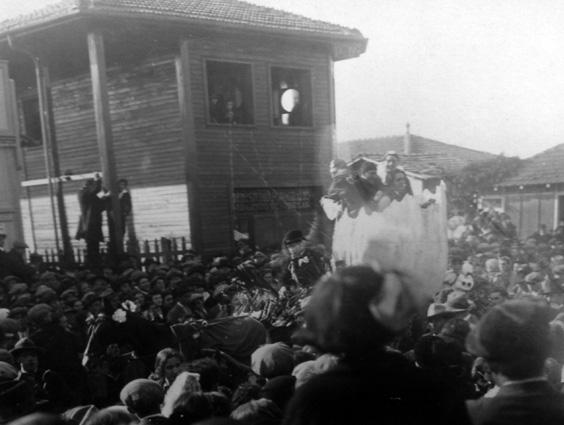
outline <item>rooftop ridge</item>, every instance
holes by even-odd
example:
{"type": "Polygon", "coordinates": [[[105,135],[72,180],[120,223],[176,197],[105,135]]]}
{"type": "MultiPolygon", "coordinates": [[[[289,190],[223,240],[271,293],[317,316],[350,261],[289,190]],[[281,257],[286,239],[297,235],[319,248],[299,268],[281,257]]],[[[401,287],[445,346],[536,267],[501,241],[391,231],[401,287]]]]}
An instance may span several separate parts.
{"type": "MultiPolygon", "coordinates": [[[[348,145],[366,143],[384,141],[396,141],[403,143],[404,135],[393,135],[389,136],[367,138],[354,139],[338,143],[344,145],[348,145]]],[[[488,152],[466,147],[454,144],[451,144],[413,134],[410,134],[411,139],[417,141],[417,140],[435,143],[441,145],[450,147],[454,147],[468,151],[487,155],[491,155],[493,157],[501,155],[488,152]]],[[[414,153],[409,155],[415,155],[414,153]]]]}
{"type": "Polygon", "coordinates": [[[0,34],[11,32],[42,24],[56,19],[68,17],[80,12],[89,14],[102,13],[121,15],[151,15],[163,17],[206,20],[212,22],[239,25],[250,25],[256,28],[273,29],[323,35],[329,37],[355,39],[359,41],[365,39],[359,30],[328,22],[314,19],[294,13],[241,0],[61,0],[54,3],[0,22],[0,34]]]}

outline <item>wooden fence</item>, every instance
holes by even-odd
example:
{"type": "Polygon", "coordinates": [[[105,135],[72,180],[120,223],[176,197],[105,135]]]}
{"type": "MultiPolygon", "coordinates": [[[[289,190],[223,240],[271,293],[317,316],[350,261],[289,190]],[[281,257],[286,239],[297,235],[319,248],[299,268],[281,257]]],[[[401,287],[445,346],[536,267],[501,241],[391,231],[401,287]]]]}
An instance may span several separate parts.
{"type": "MultiPolygon", "coordinates": [[[[151,240],[138,241],[136,246],[132,246],[132,242],[128,241],[124,250],[128,255],[136,257],[140,263],[149,258],[157,261],[160,263],[166,263],[170,261],[180,260],[183,255],[187,253],[191,246],[185,237],[179,238],[163,238],[151,240]]],[[[49,265],[61,265],[64,261],[64,257],[62,252],[58,252],[54,249],[46,249],[42,252],[35,253],[42,256],[43,262],[49,265]]],[[[73,255],[72,262],[77,265],[84,265],[86,254],[86,249],[82,247],[73,247],[73,255]]],[[[100,248],[101,255],[104,256],[107,252],[107,248],[100,248]]]]}

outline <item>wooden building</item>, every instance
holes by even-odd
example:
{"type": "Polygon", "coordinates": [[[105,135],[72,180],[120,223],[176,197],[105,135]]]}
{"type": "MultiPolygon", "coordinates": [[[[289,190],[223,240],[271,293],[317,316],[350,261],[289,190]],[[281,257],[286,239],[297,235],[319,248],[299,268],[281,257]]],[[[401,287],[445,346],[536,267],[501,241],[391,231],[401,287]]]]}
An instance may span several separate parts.
{"type": "MultiPolygon", "coordinates": [[[[43,80],[48,87],[53,139],[48,152],[55,151],[52,175],[88,173],[114,169],[108,177],[128,179],[132,195],[136,231],[139,240],[171,236],[189,236],[194,246],[209,252],[230,248],[234,229],[251,235],[260,246],[277,243],[288,227],[306,227],[323,188],[328,182],[327,165],[333,155],[335,117],[333,63],[363,54],[367,41],[359,31],[236,0],[65,0],[34,13],[0,23],[0,58],[9,60],[11,76],[15,81],[22,131],[25,137],[23,181],[46,178],[34,60],[43,71],[43,80]]],[[[22,207],[26,239],[31,246],[33,232],[37,249],[53,245],[53,224],[47,185],[31,185],[23,192],[22,207]]],[[[62,183],[71,239],[75,231],[79,213],[76,194],[83,181],[62,183]]]]}
{"type": "Polygon", "coordinates": [[[521,167],[515,175],[501,182],[488,193],[484,195],[482,202],[484,206],[495,208],[507,212],[516,226],[520,238],[525,238],[538,230],[540,225],[544,224],[548,230],[556,228],[564,219],[564,144],[560,144],[525,160],[521,167]]]}

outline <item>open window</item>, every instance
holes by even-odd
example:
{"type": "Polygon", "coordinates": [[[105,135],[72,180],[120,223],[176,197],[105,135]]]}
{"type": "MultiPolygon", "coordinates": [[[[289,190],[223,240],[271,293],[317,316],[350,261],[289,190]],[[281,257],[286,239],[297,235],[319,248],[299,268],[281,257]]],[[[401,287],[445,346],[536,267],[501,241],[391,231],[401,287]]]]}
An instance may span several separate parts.
{"type": "Polygon", "coordinates": [[[206,63],[206,71],[208,95],[208,122],[212,124],[220,124],[247,125],[254,124],[254,111],[252,85],[252,78],[251,65],[247,64],[231,62],[224,62],[208,60],[206,63]]]}
{"type": "Polygon", "coordinates": [[[42,143],[42,136],[38,96],[33,96],[22,99],[21,102],[22,130],[22,147],[29,147],[40,146],[42,143]]]}
{"type": "Polygon", "coordinates": [[[311,74],[309,70],[298,69],[279,67],[272,67],[271,72],[273,123],[275,126],[302,127],[308,127],[312,126],[312,103],[311,74]]]}

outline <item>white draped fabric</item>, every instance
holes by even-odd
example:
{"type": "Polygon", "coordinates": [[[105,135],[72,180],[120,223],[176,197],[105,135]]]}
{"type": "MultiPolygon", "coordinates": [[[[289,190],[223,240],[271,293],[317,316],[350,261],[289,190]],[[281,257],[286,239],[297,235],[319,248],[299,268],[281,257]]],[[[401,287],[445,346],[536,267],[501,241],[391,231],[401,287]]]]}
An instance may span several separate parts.
{"type": "MultiPolygon", "coordinates": [[[[426,296],[430,297],[441,288],[442,280],[447,268],[447,225],[445,184],[441,183],[433,194],[426,190],[420,195],[406,195],[402,201],[394,201],[381,212],[372,211],[362,208],[357,217],[352,218],[345,212],[336,217],[333,241],[333,261],[343,261],[346,265],[371,264],[386,270],[397,270],[409,273],[417,278],[426,296]],[[422,205],[431,198],[436,201],[423,209],[422,205]]],[[[324,200],[324,209],[329,212],[335,205],[328,206],[331,201],[324,200]]]]}

